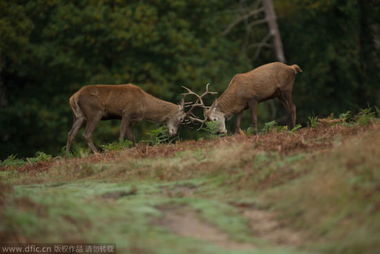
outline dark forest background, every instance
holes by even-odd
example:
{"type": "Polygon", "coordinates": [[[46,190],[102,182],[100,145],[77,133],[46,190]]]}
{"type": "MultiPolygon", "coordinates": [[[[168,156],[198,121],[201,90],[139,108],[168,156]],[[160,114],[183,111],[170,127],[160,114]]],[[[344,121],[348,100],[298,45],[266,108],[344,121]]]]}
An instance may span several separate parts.
{"type": "MultiPolygon", "coordinates": [[[[252,15],[228,29],[235,22],[255,8],[255,1],[247,0],[128,0],[86,0],[74,1],[52,0],[0,0],[0,160],[11,154],[28,156],[38,151],[58,153],[65,144],[66,136],[72,122],[71,112],[68,102],[69,96],[82,86],[88,84],[109,84],[134,83],[158,97],[175,102],[183,91],[180,85],[186,85],[196,91],[203,90],[206,83],[210,83],[213,90],[223,91],[234,74],[244,72],[265,63],[277,61],[270,41],[262,42],[268,32],[267,24],[259,22],[263,14],[252,15]]],[[[362,108],[380,105],[380,0],[274,0],[277,19],[288,64],[298,64],[305,71],[297,76],[293,95],[298,111],[298,122],[304,123],[308,116],[326,116],[331,113],[338,114],[350,110],[354,112],[362,108]]],[[[118,122],[102,123],[94,134],[104,141],[118,139],[118,122]]],[[[266,104],[260,107],[259,122],[270,121],[281,116],[281,110],[277,104],[266,104]]],[[[141,124],[139,129],[142,133],[147,125],[141,124]]],[[[248,117],[244,125],[248,127],[248,117]]]]}

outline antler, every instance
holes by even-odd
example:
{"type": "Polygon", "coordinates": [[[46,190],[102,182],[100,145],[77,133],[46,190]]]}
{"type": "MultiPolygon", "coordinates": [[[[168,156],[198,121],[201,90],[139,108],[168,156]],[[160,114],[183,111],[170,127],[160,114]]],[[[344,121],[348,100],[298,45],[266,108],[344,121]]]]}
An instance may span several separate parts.
{"type": "Polygon", "coordinates": [[[184,86],[181,86],[188,92],[182,94],[184,100],[187,95],[193,95],[198,98],[197,99],[195,102],[196,103],[188,102],[184,102],[184,106],[190,106],[190,108],[188,112],[190,112],[196,107],[208,108],[204,103],[202,98],[208,94],[217,94],[217,92],[215,92],[209,91],[209,84],[210,86],[209,82],[206,86],[206,90],[202,95],[198,95],[198,94],[194,92],[190,89],[184,86]]]}
{"type": "Polygon", "coordinates": [[[196,116],[192,111],[194,108],[199,107],[206,109],[210,108],[204,104],[203,97],[209,94],[217,94],[217,92],[215,92],[209,91],[209,84],[210,86],[209,82],[206,86],[206,90],[203,94],[199,95],[188,88],[184,86],[181,86],[188,92],[182,94],[183,98],[183,106],[186,107],[190,107],[190,108],[186,113],[188,120],[189,118],[191,122],[197,122],[201,123],[200,130],[203,126],[203,125],[207,120],[207,118],[201,119],[197,117],[196,116]],[[197,98],[195,102],[194,103],[190,102],[185,102],[185,97],[188,95],[193,95],[197,98]]]}

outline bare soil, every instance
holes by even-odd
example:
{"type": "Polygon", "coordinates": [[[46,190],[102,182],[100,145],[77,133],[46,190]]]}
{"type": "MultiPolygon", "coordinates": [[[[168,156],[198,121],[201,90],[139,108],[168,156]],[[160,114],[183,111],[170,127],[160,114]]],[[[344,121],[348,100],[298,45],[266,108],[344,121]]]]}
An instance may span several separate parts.
{"type": "Polygon", "coordinates": [[[192,211],[177,209],[168,209],[164,211],[164,218],[160,219],[159,225],[166,228],[173,233],[183,237],[190,237],[199,240],[207,242],[222,247],[226,249],[236,250],[249,249],[253,249],[256,247],[250,244],[238,242],[232,240],[227,234],[220,230],[216,227],[204,221],[200,218],[196,212],[192,211]]]}
{"type": "MultiPolygon", "coordinates": [[[[164,213],[164,217],[158,221],[154,221],[153,223],[165,228],[173,233],[183,237],[188,237],[214,244],[228,250],[247,250],[257,248],[253,244],[234,241],[227,234],[216,227],[202,220],[199,215],[194,211],[189,210],[184,207],[161,207],[160,210],[164,213]]],[[[273,245],[276,245],[288,247],[297,247],[301,245],[304,240],[300,233],[288,228],[277,219],[277,215],[273,212],[258,208],[250,205],[246,206],[238,204],[231,204],[237,207],[243,217],[244,216],[249,222],[249,226],[252,232],[252,237],[258,239],[264,240],[273,245]]]]}

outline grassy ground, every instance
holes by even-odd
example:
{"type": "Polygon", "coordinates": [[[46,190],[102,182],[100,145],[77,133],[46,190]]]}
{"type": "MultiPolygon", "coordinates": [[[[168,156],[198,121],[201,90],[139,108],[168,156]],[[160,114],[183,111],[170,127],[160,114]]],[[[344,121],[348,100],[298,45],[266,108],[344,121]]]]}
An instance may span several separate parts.
{"type": "Polygon", "coordinates": [[[376,253],[380,248],[378,234],[380,227],[380,123],[374,123],[348,126],[339,124],[317,126],[313,128],[304,128],[294,132],[278,131],[252,136],[237,135],[209,140],[180,142],[176,144],[151,146],[142,145],[132,148],[79,158],[58,158],[29,163],[19,166],[4,166],[0,172],[0,242],[26,242],[115,243],[119,253],[376,253]]]}

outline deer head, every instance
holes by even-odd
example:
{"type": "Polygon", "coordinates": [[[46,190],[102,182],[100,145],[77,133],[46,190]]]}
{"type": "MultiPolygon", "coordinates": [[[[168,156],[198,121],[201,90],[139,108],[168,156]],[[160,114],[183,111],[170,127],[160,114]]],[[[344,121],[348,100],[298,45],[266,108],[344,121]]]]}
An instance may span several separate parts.
{"type": "Polygon", "coordinates": [[[184,110],[184,100],[181,100],[181,102],[178,106],[178,110],[175,112],[170,116],[169,117],[166,123],[166,125],[169,131],[169,135],[172,136],[176,135],[178,130],[179,125],[184,122],[185,118],[186,118],[186,114],[184,110]]]}
{"type": "Polygon", "coordinates": [[[225,117],[224,113],[219,110],[217,106],[218,102],[219,101],[215,100],[211,107],[204,109],[204,113],[205,117],[206,120],[216,122],[218,125],[218,132],[222,134],[226,134],[227,132],[227,131],[225,123],[225,117]]]}

